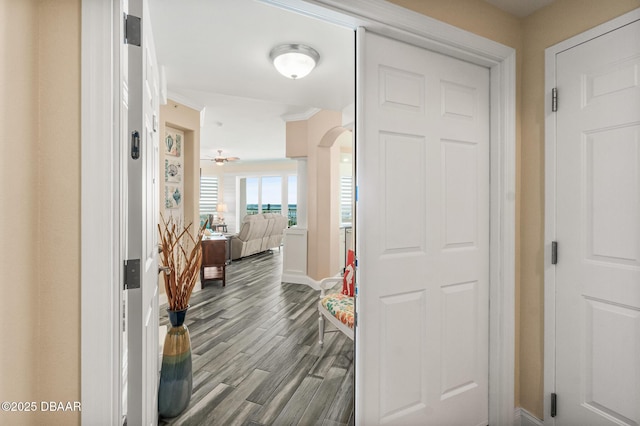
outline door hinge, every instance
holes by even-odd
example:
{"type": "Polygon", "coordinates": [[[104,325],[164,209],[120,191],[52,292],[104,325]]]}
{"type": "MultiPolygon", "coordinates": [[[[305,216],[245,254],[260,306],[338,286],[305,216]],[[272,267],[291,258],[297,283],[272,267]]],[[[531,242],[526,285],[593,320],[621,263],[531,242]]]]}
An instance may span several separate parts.
{"type": "Polygon", "coordinates": [[[552,417],[556,417],[557,415],[557,394],[555,393],[551,393],[551,401],[550,416],[552,417]]]}
{"type": "Polygon", "coordinates": [[[124,261],[124,289],[127,290],[132,289],[136,289],[140,288],[140,259],[130,259],[124,261]]]}
{"type": "Polygon", "coordinates": [[[557,241],[552,241],[551,246],[551,262],[554,266],[555,265],[558,263],[558,245],[557,241]]]}
{"type": "Polygon", "coordinates": [[[354,313],[354,327],[357,327],[358,325],[358,313],[356,313],[358,312],[354,313]]]}
{"type": "Polygon", "coordinates": [[[558,92],[557,88],[553,88],[552,91],[552,112],[557,112],[558,104],[558,92]]]}
{"type": "Polygon", "coordinates": [[[131,15],[124,14],[124,43],[127,44],[137,46],[141,46],[141,18],[131,15]]]}

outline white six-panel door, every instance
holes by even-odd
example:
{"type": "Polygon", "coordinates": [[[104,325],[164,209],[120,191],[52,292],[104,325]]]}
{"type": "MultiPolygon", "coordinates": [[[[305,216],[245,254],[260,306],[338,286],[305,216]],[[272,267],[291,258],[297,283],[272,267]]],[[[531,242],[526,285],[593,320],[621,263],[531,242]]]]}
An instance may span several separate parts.
{"type": "Polygon", "coordinates": [[[556,392],[558,396],[558,415],[554,422],[561,425],[640,425],[640,20],[556,54],[558,101],[557,122],[557,183],[556,210],[559,251],[556,272],[556,392]]]}
{"type": "Polygon", "coordinates": [[[489,211],[489,74],[488,69],[374,34],[358,30],[358,56],[364,60],[358,64],[359,92],[357,139],[357,173],[358,195],[357,210],[359,274],[358,278],[357,377],[357,424],[488,425],[489,211]]]}

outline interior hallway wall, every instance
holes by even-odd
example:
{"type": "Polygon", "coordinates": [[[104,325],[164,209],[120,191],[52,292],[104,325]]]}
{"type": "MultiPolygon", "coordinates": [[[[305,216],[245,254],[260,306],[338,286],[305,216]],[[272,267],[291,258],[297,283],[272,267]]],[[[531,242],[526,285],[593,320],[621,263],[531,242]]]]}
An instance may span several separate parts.
{"type": "Polygon", "coordinates": [[[159,211],[166,215],[166,210],[164,206],[165,196],[165,182],[164,177],[166,152],[165,143],[165,130],[167,126],[184,131],[185,139],[183,143],[183,180],[184,226],[192,224],[191,232],[195,235],[199,226],[200,174],[200,112],[194,109],[169,99],[166,105],[160,105],[159,147],[160,153],[159,173],[160,177],[159,211]]]}
{"type": "Polygon", "coordinates": [[[307,120],[289,121],[286,126],[286,157],[291,158],[306,158],[307,163],[307,227],[308,231],[307,250],[307,275],[313,279],[318,280],[337,274],[340,269],[337,256],[332,256],[332,247],[338,247],[340,235],[339,208],[339,174],[340,148],[339,143],[335,143],[337,137],[346,130],[342,127],[342,113],[336,111],[320,110],[307,120]]]}
{"type": "MultiPolygon", "coordinates": [[[[5,205],[0,211],[0,266],[2,273],[0,288],[5,320],[11,331],[6,333],[0,351],[0,401],[26,401],[36,397],[38,381],[37,367],[38,349],[38,298],[37,269],[33,267],[38,255],[34,252],[38,239],[38,126],[33,122],[38,113],[38,31],[27,31],[23,28],[38,29],[38,12],[37,1],[22,1],[0,0],[0,55],[3,59],[0,63],[0,128],[4,130],[0,134],[0,198],[5,205]]],[[[13,420],[26,424],[35,424],[35,420],[26,418],[18,420],[16,414],[0,411],[0,424],[10,424],[13,420]]]]}
{"type": "Polygon", "coordinates": [[[41,412],[40,401],[80,401],[80,58],[80,0],[0,0],[0,51],[3,59],[0,63],[0,122],[2,146],[0,157],[1,198],[5,204],[0,222],[0,256],[4,330],[0,354],[0,401],[36,401],[38,413],[0,412],[0,424],[23,425],[79,425],[80,412],[41,412]]]}
{"type": "MultiPolygon", "coordinates": [[[[167,159],[165,140],[167,127],[184,131],[182,166],[183,188],[182,200],[184,211],[184,225],[186,226],[192,223],[191,231],[192,235],[196,235],[199,224],[200,178],[199,158],[200,142],[200,112],[168,98],[166,105],[160,105],[159,118],[159,162],[158,166],[159,176],[158,195],[159,205],[159,221],[168,220],[172,211],[165,208],[165,159],[167,159]]],[[[158,274],[158,280],[159,294],[166,294],[163,274],[158,274]]],[[[161,316],[165,313],[161,312],[161,316]]]]}

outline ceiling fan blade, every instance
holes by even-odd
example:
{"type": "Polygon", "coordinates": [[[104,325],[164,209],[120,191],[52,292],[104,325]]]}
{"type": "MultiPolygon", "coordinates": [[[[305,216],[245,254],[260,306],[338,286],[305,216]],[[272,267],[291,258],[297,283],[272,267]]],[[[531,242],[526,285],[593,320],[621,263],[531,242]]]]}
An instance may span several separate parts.
{"type": "Polygon", "coordinates": [[[226,161],[237,161],[241,158],[237,157],[228,157],[227,156],[226,161]]]}

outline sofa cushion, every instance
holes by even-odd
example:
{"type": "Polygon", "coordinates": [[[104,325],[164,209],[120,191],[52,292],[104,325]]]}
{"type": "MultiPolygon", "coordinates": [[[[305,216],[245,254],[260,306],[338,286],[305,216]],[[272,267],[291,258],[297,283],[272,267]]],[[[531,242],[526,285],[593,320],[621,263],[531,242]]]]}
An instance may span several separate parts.
{"type": "Polygon", "coordinates": [[[237,236],[240,240],[246,241],[251,228],[250,223],[254,221],[259,219],[258,215],[248,215],[243,218],[241,226],[240,231],[237,236]]]}
{"type": "MultiPolygon", "coordinates": [[[[268,222],[261,217],[257,217],[257,219],[251,221],[249,228],[249,232],[247,236],[247,241],[254,240],[262,240],[266,233],[268,222]]],[[[243,227],[248,225],[247,224],[243,224],[243,227]]]]}

